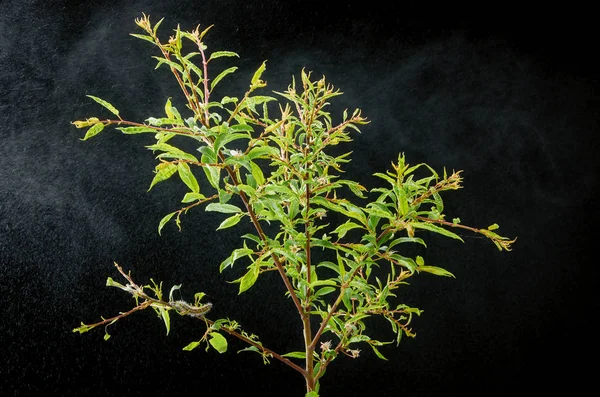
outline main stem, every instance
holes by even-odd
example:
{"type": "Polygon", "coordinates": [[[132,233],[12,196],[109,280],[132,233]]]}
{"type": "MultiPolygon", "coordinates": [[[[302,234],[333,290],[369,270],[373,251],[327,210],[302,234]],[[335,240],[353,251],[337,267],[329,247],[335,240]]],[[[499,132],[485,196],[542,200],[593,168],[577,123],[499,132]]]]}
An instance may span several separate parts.
{"type": "MultiPolygon", "coordinates": [[[[310,286],[307,290],[302,316],[304,332],[304,336],[306,359],[305,357],[306,369],[305,375],[307,392],[313,391],[315,386],[314,371],[314,360],[313,356],[314,346],[312,338],[310,311],[310,286]]],[[[310,206],[310,187],[307,179],[305,180],[306,186],[306,204],[305,227],[306,244],[305,248],[306,258],[306,275],[309,286],[311,282],[311,260],[310,229],[310,216],[309,212],[310,206]]]]}

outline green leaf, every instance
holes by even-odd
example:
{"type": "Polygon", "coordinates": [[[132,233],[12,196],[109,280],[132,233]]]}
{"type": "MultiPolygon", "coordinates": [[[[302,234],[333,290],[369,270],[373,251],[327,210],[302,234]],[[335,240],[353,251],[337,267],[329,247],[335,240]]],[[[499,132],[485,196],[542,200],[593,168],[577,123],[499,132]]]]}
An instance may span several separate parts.
{"type": "Polygon", "coordinates": [[[157,131],[158,130],[148,127],[118,127],[115,129],[122,131],[122,133],[127,134],[152,133],[156,133],[157,131]]]}
{"type": "Polygon", "coordinates": [[[251,149],[247,156],[248,159],[252,160],[256,158],[265,158],[271,156],[275,157],[279,157],[280,152],[277,148],[269,146],[264,146],[260,147],[255,147],[251,149]]]}
{"type": "Polygon", "coordinates": [[[258,186],[264,185],[265,181],[265,178],[263,173],[261,169],[256,163],[252,162],[250,162],[251,169],[251,173],[255,180],[258,186]]]}
{"type": "Polygon", "coordinates": [[[238,57],[239,59],[239,55],[237,53],[229,51],[216,51],[211,54],[209,59],[207,60],[209,61],[217,58],[224,57],[238,57]]]}
{"type": "Polygon", "coordinates": [[[160,222],[159,221],[158,232],[160,236],[161,232],[161,231],[164,226],[176,213],[177,212],[173,212],[169,214],[168,214],[162,218],[160,222]]]}
{"type": "Polygon", "coordinates": [[[139,39],[145,40],[152,43],[153,44],[155,44],[154,39],[150,36],[147,35],[133,34],[130,33],[130,35],[139,39]]]}
{"type": "Polygon", "coordinates": [[[383,360],[386,360],[387,362],[387,358],[385,358],[373,344],[370,344],[370,345],[377,357],[383,360]]]}
{"type": "Polygon", "coordinates": [[[495,223],[491,225],[486,228],[491,231],[494,230],[498,229],[499,227],[500,226],[496,223],[495,223]]]}
{"type": "Polygon", "coordinates": [[[169,311],[164,308],[160,307],[159,310],[161,316],[164,322],[166,329],[166,334],[168,335],[170,331],[170,320],[169,311]]]}
{"type": "Polygon", "coordinates": [[[175,119],[175,116],[172,110],[171,98],[168,98],[165,105],[165,113],[168,119],[175,119]]]}
{"type": "Polygon", "coordinates": [[[106,342],[107,340],[112,336],[106,332],[103,338],[106,342]]]}
{"type": "Polygon", "coordinates": [[[209,341],[210,345],[221,354],[227,351],[227,347],[228,347],[226,338],[220,334],[216,332],[213,332],[209,333],[210,338],[209,341]]]}
{"type": "Polygon", "coordinates": [[[318,392],[314,391],[312,391],[307,393],[306,393],[305,397],[319,397],[319,396],[318,392]]]}
{"type": "Polygon", "coordinates": [[[306,353],[304,352],[296,351],[298,352],[293,352],[287,353],[282,355],[282,357],[288,357],[301,359],[305,359],[306,357],[306,353]]]}
{"type": "Polygon", "coordinates": [[[107,109],[112,113],[119,117],[119,111],[112,105],[106,101],[97,97],[90,95],[86,96],[92,99],[107,109]]]}
{"type": "Polygon", "coordinates": [[[263,83],[260,79],[263,73],[266,69],[266,61],[264,61],[254,74],[251,80],[251,86],[259,87],[264,86],[264,81],[263,83]]]}
{"type": "Polygon", "coordinates": [[[205,211],[211,211],[225,213],[238,213],[242,212],[242,210],[234,205],[229,204],[213,203],[209,203],[206,208],[205,211]]]}
{"type": "Polygon", "coordinates": [[[158,28],[164,20],[164,18],[163,18],[159,20],[155,25],[153,29],[153,32],[155,36],[156,34],[156,33],[158,29],[158,28]]]}
{"type": "Polygon", "coordinates": [[[206,198],[203,194],[199,193],[187,192],[182,200],[182,203],[188,203],[199,200],[202,200],[206,198]]]}
{"type": "Polygon", "coordinates": [[[425,272],[440,276],[444,276],[449,277],[456,278],[452,273],[442,268],[434,266],[430,266],[422,265],[423,266],[418,266],[417,271],[421,272],[425,272]]]}
{"type": "Polygon", "coordinates": [[[155,56],[151,57],[155,59],[159,61],[158,62],[155,68],[155,70],[159,68],[162,64],[166,64],[182,73],[183,75],[183,70],[182,66],[174,62],[161,57],[155,56]]]}
{"type": "Polygon", "coordinates": [[[155,169],[156,173],[148,189],[149,192],[154,185],[167,179],[171,177],[177,170],[177,166],[173,164],[169,163],[160,163],[155,169]]]}
{"type": "Polygon", "coordinates": [[[210,92],[212,92],[215,86],[227,75],[234,72],[239,68],[236,67],[231,67],[223,71],[216,77],[212,80],[210,87],[210,92]]]}
{"type": "Polygon", "coordinates": [[[209,166],[204,166],[206,167],[202,167],[203,171],[204,171],[209,182],[214,188],[218,190],[219,189],[220,173],[220,169],[219,167],[209,166]]]}
{"type": "Polygon", "coordinates": [[[82,140],[84,141],[87,140],[100,133],[104,128],[105,127],[103,123],[97,123],[90,127],[82,140]]]}
{"type": "Polygon", "coordinates": [[[188,164],[184,162],[179,162],[177,167],[179,175],[181,179],[190,189],[194,193],[199,193],[199,185],[188,164]]]}
{"type": "Polygon", "coordinates": [[[199,346],[200,342],[199,341],[195,341],[190,343],[182,349],[185,351],[191,351],[195,349],[195,348],[199,346]]]}
{"type": "Polygon", "coordinates": [[[411,222],[410,225],[415,228],[427,230],[433,232],[464,242],[462,238],[456,234],[443,228],[430,223],[411,222]]]}
{"type": "Polygon", "coordinates": [[[240,222],[241,219],[244,214],[238,213],[224,220],[219,226],[216,230],[219,230],[231,227],[235,225],[240,222]]]}
{"type": "Polygon", "coordinates": [[[223,147],[228,143],[241,139],[250,139],[249,134],[239,133],[231,133],[226,132],[219,134],[215,140],[214,144],[214,148],[215,154],[223,147]]]}
{"type": "MultiPolygon", "coordinates": [[[[219,271],[222,272],[226,268],[233,265],[237,260],[245,256],[251,255],[254,251],[251,249],[247,248],[244,241],[244,248],[235,249],[229,257],[223,261],[220,265],[219,271]]],[[[247,236],[253,236],[251,235],[244,235],[247,236]]]]}
{"type": "Polygon", "coordinates": [[[326,295],[337,290],[336,289],[335,287],[324,287],[317,290],[314,295],[315,297],[320,296],[326,295]]]}
{"type": "Polygon", "coordinates": [[[174,146],[162,142],[152,145],[146,146],[149,150],[156,151],[161,151],[166,152],[156,156],[159,158],[163,158],[167,157],[172,158],[190,160],[188,161],[198,162],[197,158],[191,154],[188,153],[174,146]]]}
{"type": "Polygon", "coordinates": [[[237,280],[240,283],[238,295],[246,291],[254,285],[258,278],[260,269],[258,265],[253,265],[250,269],[244,276],[237,280]]]}
{"type": "Polygon", "coordinates": [[[333,232],[338,234],[338,238],[340,239],[344,237],[348,231],[349,231],[356,228],[363,228],[363,227],[353,222],[349,221],[347,221],[347,222],[337,227],[333,232]]]}

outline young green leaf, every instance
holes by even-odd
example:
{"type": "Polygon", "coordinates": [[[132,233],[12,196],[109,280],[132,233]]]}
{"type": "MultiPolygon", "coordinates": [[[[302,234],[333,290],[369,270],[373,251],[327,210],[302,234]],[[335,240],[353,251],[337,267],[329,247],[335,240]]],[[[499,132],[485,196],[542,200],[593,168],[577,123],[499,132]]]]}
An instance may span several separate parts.
{"type": "Polygon", "coordinates": [[[265,184],[265,178],[263,173],[261,169],[256,163],[252,162],[250,162],[251,169],[251,173],[255,180],[258,186],[261,186],[265,184]]]}
{"type": "Polygon", "coordinates": [[[206,208],[205,211],[211,211],[225,213],[238,213],[242,212],[242,210],[234,205],[229,204],[213,203],[209,203],[206,208]]]}
{"type": "Polygon", "coordinates": [[[102,123],[97,123],[92,126],[86,133],[83,139],[82,140],[84,141],[89,139],[100,133],[104,128],[104,124],[102,123]]]}
{"type": "Polygon", "coordinates": [[[160,163],[156,168],[156,173],[148,189],[149,192],[154,185],[163,181],[169,178],[176,172],[177,172],[178,168],[175,164],[169,163],[160,163]]]}
{"type": "Polygon", "coordinates": [[[411,222],[410,225],[415,228],[427,230],[433,232],[464,242],[462,238],[456,234],[448,230],[433,224],[425,222],[411,222]]]}
{"type": "Polygon", "coordinates": [[[194,193],[199,193],[199,185],[197,181],[188,164],[184,162],[179,162],[177,167],[179,175],[181,179],[190,189],[194,193]]]}
{"type": "Polygon", "coordinates": [[[288,357],[292,358],[305,359],[306,357],[306,352],[302,352],[298,351],[297,352],[293,352],[287,353],[282,355],[282,357],[288,357]]]}
{"type": "Polygon", "coordinates": [[[150,36],[146,35],[134,34],[130,34],[130,35],[139,39],[145,40],[153,44],[155,44],[154,39],[150,36]]]}
{"type": "Polygon", "coordinates": [[[387,361],[387,358],[385,358],[373,344],[369,344],[378,358],[382,359],[387,361]]]}
{"type": "Polygon", "coordinates": [[[207,62],[208,62],[214,59],[222,57],[238,57],[239,59],[239,55],[237,53],[229,51],[214,51],[210,56],[207,62]]]}
{"type": "Polygon", "coordinates": [[[122,131],[123,134],[130,134],[149,133],[156,133],[157,131],[158,130],[148,127],[118,127],[115,129],[122,131]]]}
{"type": "Polygon", "coordinates": [[[234,72],[239,68],[236,67],[231,67],[223,71],[212,80],[210,87],[210,92],[212,92],[217,84],[227,75],[234,72]]]}
{"type": "Polygon", "coordinates": [[[417,271],[421,272],[425,272],[440,276],[450,277],[452,278],[456,278],[452,273],[444,269],[439,267],[426,265],[422,265],[417,267],[417,271]]]}
{"type": "Polygon", "coordinates": [[[195,349],[195,348],[199,346],[200,342],[199,341],[195,341],[190,343],[182,349],[185,351],[191,351],[195,349]]]}
{"type": "Polygon", "coordinates": [[[175,116],[172,110],[171,99],[172,98],[168,98],[165,105],[165,113],[168,119],[175,119],[175,116]]]}
{"type": "Polygon", "coordinates": [[[119,111],[112,105],[106,101],[97,97],[90,95],[86,96],[92,99],[107,109],[118,117],[120,118],[119,113],[119,111]]]}
{"type": "Polygon", "coordinates": [[[251,80],[251,86],[254,88],[259,88],[264,86],[266,84],[260,79],[266,68],[266,61],[264,61],[261,65],[255,72],[251,80]]]}
{"type": "Polygon", "coordinates": [[[155,56],[151,57],[155,59],[159,61],[158,62],[155,68],[156,69],[158,69],[162,64],[166,64],[170,66],[172,68],[180,72],[181,73],[183,73],[183,69],[182,66],[172,61],[166,59],[166,58],[155,56]]]}
{"type": "Polygon", "coordinates": [[[166,329],[166,334],[168,335],[170,331],[170,320],[169,311],[164,308],[160,307],[162,308],[159,308],[160,315],[162,318],[164,322],[166,329]]]}
{"type": "Polygon", "coordinates": [[[175,211],[164,216],[159,223],[158,230],[159,236],[161,233],[162,228],[166,225],[165,224],[177,213],[175,211]]]}
{"type": "Polygon", "coordinates": [[[235,282],[240,282],[238,295],[246,291],[254,285],[259,275],[260,267],[255,264],[249,268],[249,270],[246,274],[235,282]]]}
{"type": "Polygon", "coordinates": [[[199,200],[202,200],[206,198],[203,194],[199,193],[187,192],[182,200],[182,203],[188,203],[199,200]]]}
{"type": "Polygon", "coordinates": [[[219,226],[216,230],[219,230],[231,227],[239,223],[241,219],[244,214],[240,213],[238,213],[224,220],[219,226]]]}
{"type": "Polygon", "coordinates": [[[209,333],[210,338],[209,341],[210,345],[218,352],[222,354],[223,353],[227,351],[228,344],[226,338],[219,333],[215,332],[210,332],[212,333],[209,333]]]}

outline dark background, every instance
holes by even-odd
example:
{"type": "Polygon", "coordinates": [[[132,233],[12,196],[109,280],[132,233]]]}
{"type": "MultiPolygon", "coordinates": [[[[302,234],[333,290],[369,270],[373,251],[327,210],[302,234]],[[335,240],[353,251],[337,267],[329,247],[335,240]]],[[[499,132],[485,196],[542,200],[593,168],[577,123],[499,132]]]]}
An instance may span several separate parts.
{"type": "MultiPolygon", "coordinates": [[[[512,252],[498,252],[488,240],[465,237],[465,243],[432,238],[425,260],[451,270],[458,279],[420,276],[401,295],[404,301],[425,311],[413,324],[418,337],[383,349],[387,363],[365,350],[359,360],[340,358],[330,368],[322,382],[322,396],[458,396],[468,392],[510,394],[525,390],[544,392],[565,389],[574,395],[593,383],[594,363],[598,345],[594,325],[599,307],[594,289],[599,277],[594,253],[599,109],[596,46],[589,11],[525,14],[517,10],[506,15],[490,11],[466,19],[443,14],[443,19],[373,2],[221,1],[6,1],[0,5],[0,138],[0,396],[73,396],[226,395],[303,396],[303,380],[297,373],[276,361],[265,367],[257,354],[235,353],[242,345],[232,341],[230,351],[223,355],[200,348],[191,353],[180,350],[204,331],[193,319],[174,316],[168,338],[161,321],[148,311],[115,324],[106,343],[101,329],[81,336],[70,331],[82,321],[89,322],[130,309],[133,301],[121,291],[104,287],[107,276],[117,277],[113,260],[131,270],[140,283],[161,279],[167,288],[182,282],[184,298],[202,289],[214,305],[214,315],[237,319],[248,331],[258,333],[265,345],[281,352],[300,349],[300,324],[276,277],[265,277],[250,291],[238,297],[237,286],[225,283],[239,276],[235,271],[220,275],[217,266],[240,243],[236,233],[213,232],[223,218],[195,210],[183,218],[183,233],[167,226],[161,238],[155,231],[161,216],[180,207],[181,183],[165,183],[146,193],[156,160],[143,146],[152,142],[150,137],[124,136],[109,128],[93,141],[81,142],[82,132],[68,122],[101,114],[100,107],[84,96],[91,93],[112,102],[129,121],[161,116],[166,98],[181,102],[176,84],[164,67],[154,72],[154,47],[127,34],[137,30],[133,20],[145,11],[155,22],[164,16],[163,35],[179,23],[182,29],[215,24],[206,41],[210,50],[230,50],[240,53],[239,70],[230,80],[231,95],[242,95],[254,70],[267,58],[268,89],[282,91],[302,67],[324,75],[346,94],[336,101],[333,110],[360,107],[371,121],[347,148],[355,153],[346,175],[374,188],[374,172],[384,171],[402,150],[410,163],[426,162],[437,168],[464,169],[465,189],[446,195],[447,214],[479,228],[497,222],[505,235],[519,237],[512,252]]],[[[387,327],[376,326],[371,335],[391,340],[387,327]]]]}

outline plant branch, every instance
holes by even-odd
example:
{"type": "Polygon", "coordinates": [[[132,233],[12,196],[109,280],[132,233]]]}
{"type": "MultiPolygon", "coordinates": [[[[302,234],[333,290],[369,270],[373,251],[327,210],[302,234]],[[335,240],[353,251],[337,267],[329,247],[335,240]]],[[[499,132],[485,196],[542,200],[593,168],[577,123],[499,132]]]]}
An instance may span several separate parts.
{"type": "MultiPolygon", "coordinates": [[[[232,328],[227,326],[223,326],[218,329],[222,330],[248,344],[255,347],[260,350],[264,353],[275,358],[285,364],[289,366],[299,372],[305,377],[306,372],[305,370],[287,358],[282,356],[270,349],[265,347],[261,344],[243,335],[232,328]]],[[[214,324],[214,321],[204,318],[205,321],[210,325],[214,324]]]]}

